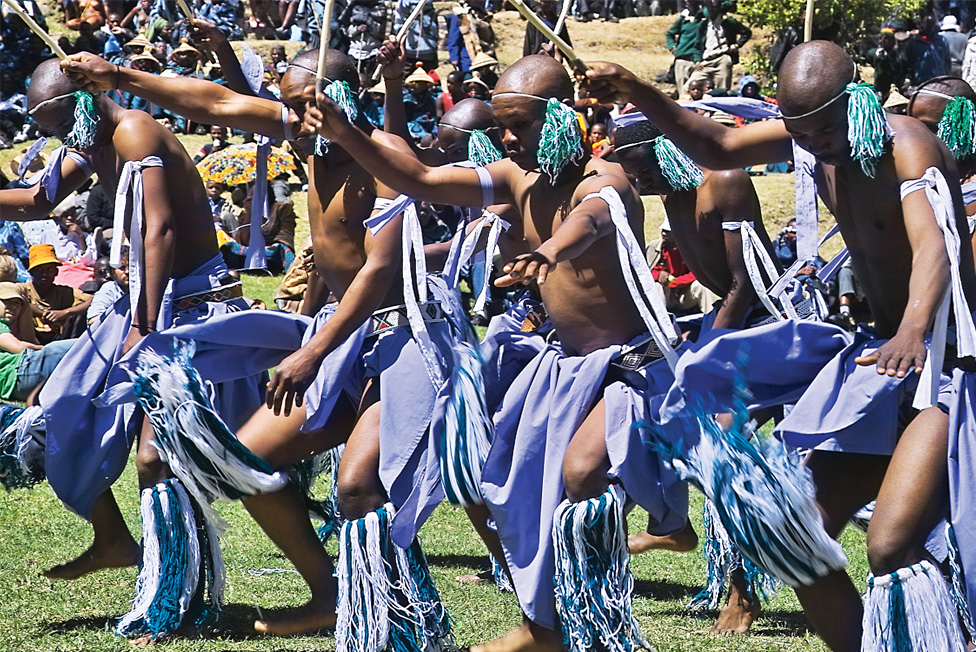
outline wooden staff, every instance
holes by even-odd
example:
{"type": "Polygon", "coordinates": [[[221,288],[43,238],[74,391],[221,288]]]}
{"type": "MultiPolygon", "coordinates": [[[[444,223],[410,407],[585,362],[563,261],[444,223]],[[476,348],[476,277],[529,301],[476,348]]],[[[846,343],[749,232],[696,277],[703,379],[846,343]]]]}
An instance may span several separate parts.
{"type": "Polygon", "coordinates": [[[193,25],[194,21],[194,15],[192,10],[187,4],[185,0],[177,0],[178,5],[186,16],[190,24],[193,25]]]}
{"type": "Polygon", "coordinates": [[[324,81],[325,75],[326,57],[329,46],[331,27],[331,22],[334,6],[334,0],[325,0],[323,12],[320,18],[320,38],[318,64],[316,76],[316,88],[318,92],[323,92],[325,84],[324,81]]]}
{"type": "Polygon", "coordinates": [[[523,0],[508,0],[531,24],[560,50],[570,63],[571,67],[579,71],[586,71],[587,67],[573,50],[572,47],[561,38],[536,14],[527,6],[523,0]]]}
{"type": "Polygon", "coordinates": [[[420,16],[428,0],[421,0],[415,7],[408,16],[406,20],[396,35],[396,39],[398,43],[402,41],[406,35],[408,30],[412,25],[420,16]]]}
{"type": "Polygon", "coordinates": [[[561,32],[569,11],[570,6],[574,0],[565,0],[559,17],[555,26],[554,31],[557,34],[561,32]]]}
{"type": "Polygon", "coordinates": [[[54,39],[35,22],[18,3],[13,0],[2,0],[17,16],[21,18],[26,25],[46,44],[59,59],[66,59],[67,55],[54,39]]]}

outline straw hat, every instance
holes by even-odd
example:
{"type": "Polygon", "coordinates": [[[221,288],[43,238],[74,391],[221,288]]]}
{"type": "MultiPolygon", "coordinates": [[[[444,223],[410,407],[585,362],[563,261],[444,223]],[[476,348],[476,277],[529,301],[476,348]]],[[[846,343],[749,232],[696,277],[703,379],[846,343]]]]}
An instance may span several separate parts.
{"type": "Polygon", "coordinates": [[[146,38],[145,33],[140,33],[129,42],[125,43],[125,47],[129,47],[135,49],[139,48],[143,48],[143,49],[152,47],[152,43],[146,38]]]}
{"type": "Polygon", "coordinates": [[[368,92],[373,93],[381,94],[385,95],[386,93],[385,81],[381,78],[377,84],[368,90],[368,92]]]}
{"type": "Polygon", "coordinates": [[[188,40],[189,39],[183,38],[179,46],[172,51],[170,55],[171,57],[178,53],[188,53],[192,54],[198,58],[201,56],[201,52],[197,49],[189,45],[188,40]]]}
{"type": "Polygon", "coordinates": [[[432,85],[435,83],[432,77],[425,72],[422,67],[417,66],[417,69],[404,80],[407,84],[420,82],[424,82],[432,85]]]}
{"type": "Polygon", "coordinates": [[[162,66],[159,60],[151,54],[152,45],[146,47],[142,53],[135,56],[130,59],[130,65],[138,61],[144,61],[151,62],[155,67],[158,71],[162,66]]]}
{"type": "Polygon", "coordinates": [[[910,100],[902,94],[893,86],[889,95],[882,108],[892,111],[904,110],[910,102],[910,100]]]}
{"type": "Polygon", "coordinates": [[[463,86],[466,86],[470,84],[476,84],[482,86],[486,90],[490,90],[487,84],[482,80],[478,77],[473,77],[463,81],[463,86]]]}
{"type": "Polygon", "coordinates": [[[497,60],[484,52],[480,52],[471,64],[469,69],[473,70],[498,64],[497,60]]]}
{"type": "Polygon", "coordinates": [[[39,266],[52,263],[60,266],[61,263],[55,254],[55,249],[53,244],[39,244],[29,247],[29,260],[28,271],[29,271],[39,266]]]}

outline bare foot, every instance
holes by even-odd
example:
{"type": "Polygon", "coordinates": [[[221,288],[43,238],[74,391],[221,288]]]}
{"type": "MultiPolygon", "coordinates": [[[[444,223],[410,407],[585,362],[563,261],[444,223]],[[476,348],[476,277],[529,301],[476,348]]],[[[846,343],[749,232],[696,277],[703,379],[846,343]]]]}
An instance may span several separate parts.
{"type": "Polygon", "coordinates": [[[141,557],[141,548],[133,539],[129,538],[110,544],[101,544],[95,543],[74,560],[53,567],[44,572],[44,576],[50,579],[58,579],[71,580],[101,569],[126,567],[138,564],[141,557]]]}
{"type": "Polygon", "coordinates": [[[287,610],[268,618],[262,617],[254,622],[254,628],[257,632],[279,636],[287,636],[316,631],[322,629],[331,629],[335,627],[337,621],[334,603],[330,604],[317,601],[311,601],[304,606],[287,610]]]}
{"type": "Polygon", "coordinates": [[[687,552],[698,548],[699,537],[690,522],[682,530],[665,536],[656,536],[645,532],[635,535],[628,536],[628,550],[633,555],[640,554],[652,550],[664,550],[678,552],[687,552]]]}
{"type": "Polygon", "coordinates": [[[478,646],[472,646],[469,652],[560,652],[564,650],[561,633],[540,627],[526,620],[519,628],[513,630],[501,637],[478,646]]]}
{"type": "Polygon", "coordinates": [[[730,594],[729,600],[721,611],[715,625],[708,629],[708,633],[727,635],[738,635],[748,633],[752,623],[759,615],[762,610],[758,599],[750,601],[746,597],[735,594],[730,594]]]}
{"type": "Polygon", "coordinates": [[[456,576],[456,581],[463,583],[476,583],[494,581],[494,574],[490,571],[483,571],[479,573],[456,576]]]}

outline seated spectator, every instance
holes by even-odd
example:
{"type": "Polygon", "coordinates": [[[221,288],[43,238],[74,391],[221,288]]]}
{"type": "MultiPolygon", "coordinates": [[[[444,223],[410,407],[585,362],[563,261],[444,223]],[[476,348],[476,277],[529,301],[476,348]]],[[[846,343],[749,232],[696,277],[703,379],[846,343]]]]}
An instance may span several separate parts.
{"type": "Polygon", "coordinates": [[[173,49],[169,55],[169,62],[166,68],[178,76],[197,77],[197,66],[201,58],[201,54],[199,50],[189,44],[188,39],[182,39],[180,44],[177,48],[173,49]]]}
{"type": "Polygon", "coordinates": [[[88,199],[87,194],[71,196],[59,205],[53,214],[54,224],[45,229],[40,235],[39,244],[48,244],[53,246],[55,254],[61,263],[81,263],[90,267],[99,256],[94,234],[85,232],[81,225],[85,223],[85,208],[88,199]]]}
{"type": "Polygon", "coordinates": [[[209,132],[212,142],[204,144],[193,158],[193,162],[198,163],[212,153],[226,148],[229,144],[229,132],[227,128],[215,125],[210,127],[209,132]]]}
{"type": "Polygon", "coordinates": [[[472,78],[464,81],[464,87],[467,97],[478,99],[486,102],[490,101],[490,90],[483,80],[477,78],[472,78]]]}
{"type": "Polygon", "coordinates": [[[613,151],[608,137],[606,125],[601,122],[597,122],[590,127],[588,131],[587,142],[591,149],[593,155],[601,158],[606,156],[613,151]]]}
{"type": "Polygon", "coordinates": [[[9,255],[5,250],[0,249],[0,283],[5,282],[9,282],[14,283],[18,282],[18,270],[16,260],[13,256],[9,255]]]}
{"type": "Polygon", "coordinates": [[[151,21],[150,17],[150,13],[152,6],[152,0],[138,0],[138,2],[121,21],[120,26],[133,29],[144,34],[148,28],[151,21]]]}
{"type": "MultiPolygon", "coordinates": [[[[277,275],[288,269],[295,257],[294,246],[294,238],[296,219],[293,202],[288,201],[274,201],[269,211],[268,219],[261,228],[265,244],[265,254],[268,271],[277,275]]],[[[225,231],[231,238],[221,242],[220,249],[226,263],[232,269],[244,269],[250,243],[250,225],[253,195],[252,187],[244,201],[244,211],[236,217],[229,213],[224,213],[222,222],[225,231]]],[[[269,199],[274,200],[274,192],[269,190],[269,199]]]]}
{"type": "Polygon", "coordinates": [[[91,296],[69,286],[54,284],[61,264],[55,254],[53,245],[41,244],[30,247],[30,262],[28,269],[32,281],[17,285],[29,301],[34,319],[34,328],[39,342],[44,344],[57,340],[71,339],[84,330],[85,324],[84,316],[91,302],[91,296]]]}
{"type": "Polygon", "coordinates": [[[93,295],[90,305],[86,313],[86,320],[89,325],[96,321],[99,317],[110,309],[119,299],[127,294],[129,290],[128,280],[129,258],[128,247],[123,247],[120,267],[114,268],[107,266],[106,271],[106,280],[93,295]]]}
{"type": "Polygon", "coordinates": [[[82,23],[79,29],[79,35],[70,46],[69,53],[88,52],[94,54],[101,54],[104,47],[104,41],[96,37],[96,32],[94,27],[87,23],[82,23]]]}
{"type": "Polygon", "coordinates": [[[421,139],[425,134],[436,134],[437,94],[434,90],[435,83],[432,77],[418,65],[415,71],[404,79],[405,87],[403,93],[404,110],[408,121],[408,127],[412,136],[416,139],[421,139]]]}
{"type": "Polygon", "coordinates": [[[112,280],[112,269],[109,261],[109,257],[106,255],[97,259],[92,267],[92,275],[91,279],[83,283],[79,288],[83,293],[95,295],[104,284],[112,280]]]}
{"type": "Polygon", "coordinates": [[[66,0],[64,4],[65,12],[65,24],[67,28],[76,31],[81,31],[81,24],[86,24],[93,30],[98,30],[106,23],[105,8],[100,0],[66,0]]]}
{"type": "Polygon", "coordinates": [[[281,78],[287,70],[288,66],[288,59],[285,48],[283,44],[278,43],[272,46],[270,53],[271,66],[276,76],[276,83],[280,83],[281,78]]]}
{"type": "MultiPolygon", "coordinates": [[[[90,188],[84,214],[85,231],[92,234],[96,233],[96,229],[101,229],[102,238],[104,243],[110,242],[113,237],[114,219],[114,196],[106,193],[104,187],[100,182],[90,188]]],[[[96,251],[96,255],[105,255],[107,251],[100,249],[96,251]]],[[[100,243],[95,242],[96,246],[100,243]]]]}
{"type": "Polygon", "coordinates": [[[647,257],[654,279],[660,284],[664,294],[668,311],[678,316],[708,312],[718,297],[701,284],[687,266],[676,245],[672,236],[669,222],[666,217],[660,228],[662,237],[651,242],[647,249],[647,257]]]}
{"type": "Polygon", "coordinates": [[[106,36],[102,52],[102,56],[108,60],[112,60],[115,55],[122,52],[123,48],[123,44],[129,41],[135,37],[135,33],[131,30],[121,27],[121,18],[119,14],[115,13],[110,13],[107,18],[106,25],[100,29],[106,36]]]}
{"type": "MultiPolygon", "coordinates": [[[[365,102],[362,107],[362,112],[370,123],[376,128],[383,129],[384,125],[386,88],[382,77],[377,84],[368,90],[368,94],[365,102]]],[[[443,93],[438,98],[439,103],[442,97],[447,93],[443,93]]]]}
{"type": "Polygon", "coordinates": [[[34,333],[29,304],[16,283],[0,283],[0,303],[2,310],[0,317],[0,399],[7,400],[27,401],[32,405],[31,395],[49,376],[76,340],[65,340],[41,346],[34,333]]]}
{"type": "Polygon", "coordinates": [[[482,52],[477,55],[471,65],[471,72],[473,76],[478,78],[486,84],[489,89],[493,89],[498,80],[498,75],[496,71],[497,60],[487,54],[482,52]]]}
{"type": "Polygon", "coordinates": [[[205,182],[205,188],[212,216],[214,221],[217,225],[221,225],[222,215],[226,212],[230,212],[229,201],[223,197],[223,193],[226,191],[226,187],[223,183],[212,181],[205,182]]]}
{"type": "Polygon", "coordinates": [[[213,24],[230,40],[241,40],[243,36],[243,26],[238,14],[241,5],[238,0],[205,0],[198,8],[198,17],[213,24]]]}

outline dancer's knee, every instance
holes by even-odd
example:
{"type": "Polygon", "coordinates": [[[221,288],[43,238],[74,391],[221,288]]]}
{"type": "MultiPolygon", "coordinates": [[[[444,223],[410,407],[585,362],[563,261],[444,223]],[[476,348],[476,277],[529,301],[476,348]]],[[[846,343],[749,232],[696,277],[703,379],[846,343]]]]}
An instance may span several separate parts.
{"type": "Polygon", "coordinates": [[[909,539],[902,534],[877,528],[869,528],[867,542],[867,554],[871,572],[876,576],[889,574],[899,569],[907,567],[920,560],[916,550],[909,539]]]}
{"type": "Polygon", "coordinates": [[[563,462],[563,477],[567,498],[572,502],[578,502],[599,496],[606,491],[609,485],[606,470],[602,465],[593,465],[586,460],[569,456],[563,462]]]}
{"type": "Polygon", "coordinates": [[[386,496],[377,478],[368,478],[361,474],[350,471],[343,473],[341,468],[338,480],[338,501],[340,510],[346,519],[360,519],[370,512],[380,508],[386,503],[386,496]]]}

